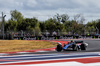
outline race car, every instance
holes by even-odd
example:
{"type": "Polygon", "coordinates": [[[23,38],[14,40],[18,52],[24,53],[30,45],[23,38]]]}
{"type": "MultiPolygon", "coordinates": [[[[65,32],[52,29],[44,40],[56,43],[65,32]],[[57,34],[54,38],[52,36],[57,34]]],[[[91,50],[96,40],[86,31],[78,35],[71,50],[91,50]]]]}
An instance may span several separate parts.
{"type": "Polygon", "coordinates": [[[86,49],[88,45],[88,44],[82,41],[70,41],[72,42],[68,42],[68,43],[63,45],[60,43],[59,42],[56,48],[56,51],[60,52],[60,51],[64,50],[62,51],[71,50],[75,51],[80,50],[86,50],[86,49]]]}

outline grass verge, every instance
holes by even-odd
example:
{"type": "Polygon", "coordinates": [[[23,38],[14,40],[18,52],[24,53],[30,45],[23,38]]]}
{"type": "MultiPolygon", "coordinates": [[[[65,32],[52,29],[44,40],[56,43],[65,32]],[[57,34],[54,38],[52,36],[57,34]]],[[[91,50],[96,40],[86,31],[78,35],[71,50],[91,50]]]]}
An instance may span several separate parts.
{"type": "Polygon", "coordinates": [[[11,52],[24,51],[32,50],[43,49],[54,47],[58,44],[52,42],[46,41],[34,41],[20,40],[0,40],[0,53],[5,52],[11,52]]]}

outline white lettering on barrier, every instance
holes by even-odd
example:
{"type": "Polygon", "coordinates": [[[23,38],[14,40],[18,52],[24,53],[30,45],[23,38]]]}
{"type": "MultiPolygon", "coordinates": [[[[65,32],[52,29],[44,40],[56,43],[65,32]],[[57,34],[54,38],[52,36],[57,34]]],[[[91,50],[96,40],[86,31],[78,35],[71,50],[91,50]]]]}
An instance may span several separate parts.
{"type": "Polygon", "coordinates": [[[23,40],[36,40],[36,37],[32,38],[29,37],[29,38],[24,37],[23,40]]]}
{"type": "Polygon", "coordinates": [[[14,40],[18,40],[18,38],[14,38],[14,40]]]}

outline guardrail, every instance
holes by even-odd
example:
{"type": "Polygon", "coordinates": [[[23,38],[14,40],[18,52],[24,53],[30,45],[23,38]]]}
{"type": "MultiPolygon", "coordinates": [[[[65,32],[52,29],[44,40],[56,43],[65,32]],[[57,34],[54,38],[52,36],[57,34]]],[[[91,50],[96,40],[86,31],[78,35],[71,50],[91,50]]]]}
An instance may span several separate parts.
{"type": "Polygon", "coordinates": [[[93,39],[100,39],[100,36],[93,35],[89,36],[84,35],[86,36],[78,36],[68,35],[66,36],[23,36],[25,37],[19,36],[13,37],[13,39],[22,40],[48,40],[61,39],[82,39],[80,38],[84,39],[88,39],[86,38],[93,39]]]}

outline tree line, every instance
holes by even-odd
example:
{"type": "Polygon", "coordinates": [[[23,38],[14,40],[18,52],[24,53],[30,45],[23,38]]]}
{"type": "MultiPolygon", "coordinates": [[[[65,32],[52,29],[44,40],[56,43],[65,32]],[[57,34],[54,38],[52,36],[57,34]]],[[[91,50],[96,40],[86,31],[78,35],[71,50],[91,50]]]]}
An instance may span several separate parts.
{"type": "Polygon", "coordinates": [[[100,33],[99,30],[100,32],[100,19],[89,22],[86,23],[88,24],[84,24],[85,18],[80,14],[75,14],[77,15],[73,16],[73,19],[69,19],[70,17],[66,14],[59,15],[59,14],[54,15],[53,18],[50,18],[44,21],[40,21],[36,18],[35,17],[31,18],[23,18],[25,17],[21,14],[22,13],[16,10],[12,10],[11,12],[10,10],[11,18],[7,21],[5,21],[5,32],[11,32],[9,31],[14,32],[16,32],[21,31],[34,33],[34,31],[36,35],[41,35],[41,32],[47,32],[45,31],[52,32],[54,31],[59,32],[57,31],[62,32],[60,33],[64,35],[69,34],[89,34],[100,33]]]}

